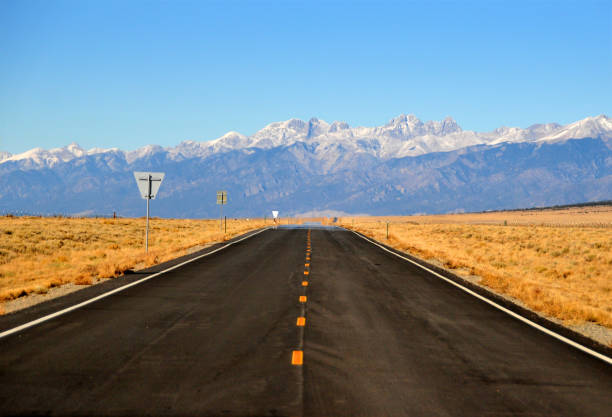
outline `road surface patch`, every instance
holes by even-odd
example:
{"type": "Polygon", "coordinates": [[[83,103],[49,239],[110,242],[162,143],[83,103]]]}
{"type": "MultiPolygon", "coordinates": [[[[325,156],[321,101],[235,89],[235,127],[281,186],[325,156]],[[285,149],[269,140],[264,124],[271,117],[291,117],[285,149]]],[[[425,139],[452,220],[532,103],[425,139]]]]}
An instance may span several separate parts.
{"type": "Polygon", "coordinates": [[[269,229],[270,228],[264,228],[260,230],[236,240],[230,242],[225,245],[211,251],[187,260],[156,273],[153,273],[141,279],[119,287],[89,299],[74,305],[44,316],[7,330],[0,332],[0,339],[29,328],[63,315],[110,296],[155,278],[166,273],[182,267],[183,266],[221,251],[233,245],[255,236],[269,229]]]}
{"type": "Polygon", "coordinates": [[[530,320],[520,314],[516,313],[462,285],[407,257],[393,251],[387,248],[375,241],[356,232],[351,230],[352,233],[385,251],[418,267],[441,279],[463,291],[499,310],[520,321],[556,339],[581,351],[605,362],[612,366],[612,358],[600,353],[570,339],[530,320]]]}

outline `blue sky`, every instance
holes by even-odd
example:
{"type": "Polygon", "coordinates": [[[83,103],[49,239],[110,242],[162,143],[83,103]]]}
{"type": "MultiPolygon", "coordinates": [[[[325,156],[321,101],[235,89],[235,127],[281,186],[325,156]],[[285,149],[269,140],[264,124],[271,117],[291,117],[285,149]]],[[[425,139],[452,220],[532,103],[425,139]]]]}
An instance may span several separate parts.
{"type": "Polygon", "coordinates": [[[542,122],[568,123],[591,115],[612,114],[612,3],[608,1],[430,1],[376,2],[334,1],[327,2],[265,1],[237,2],[169,1],[5,1],[0,1],[0,150],[18,153],[35,147],[54,148],[76,141],[84,147],[118,147],[128,150],[152,143],[171,147],[183,140],[211,140],[233,129],[249,135],[269,123],[294,117],[306,120],[314,116],[330,121],[342,120],[354,125],[377,126],[402,113],[413,113],[424,120],[453,116],[463,128],[484,131],[504,125],[522,127],[542,122]]]}

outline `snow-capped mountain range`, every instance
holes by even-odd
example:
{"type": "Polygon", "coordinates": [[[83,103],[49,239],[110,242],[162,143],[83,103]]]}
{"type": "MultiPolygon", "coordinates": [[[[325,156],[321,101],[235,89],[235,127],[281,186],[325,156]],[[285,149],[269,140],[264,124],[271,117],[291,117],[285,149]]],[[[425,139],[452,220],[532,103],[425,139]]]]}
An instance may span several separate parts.
{"type": "Polygon", "coordinates": [[[378,127],[351,127],[345,122],[328,123],[314,118],[307,122],[295,119],[270,124],[249,137],[232,131],[217,139],[205,142],[185,141],[174,147],[146,146],[133,151],[97,148],[85,150],[75,143],[62,148],[47,150],[38,148],[16,155],[0,152],[0,213],[15,212],[50,214],[111,214],[115,211],[121,216],[141,216],[143,207],[133,176],[132,171],[165,171],[166,176],[158,197],[152,207],[153,215],[169,217],[215,217],[218,212],[215,202],[216,190],[228,190],[229,204],[223,211],[230,216],[264,216],[274,209],[287,216],[311,212],[389,214],[433,213],[517,208],[593,201],[612,200],[612,120],[604,115],[588,118],[563,126],[554,123],[533,125],[525,129],[502,127],[490,132],[463,131],[452,118],[423,122],[413,115],[401,115],[378,127]]]}
{"type": "Polygon", "coordinates": [[[266,149],[291,145],[300,142],[315,146],[315,153],[324,158],[332,148],[340,146],[345,152],[362,153],[383,159],[400,158],[438,152],[448,152],[476,145],[493,145],[504,143],[539,142],[556,142],[570,139],[599,138],[607,140],[612,138],[612,119],[604,115],[591,117],[563,126],[556,123],[536,124],[527,128],[501,127],[490,132],[476,132],[462,129],[453,118],[448,117],[441,121],[423,122],[415,116],[402,114],[380,127],[351,127],[345,122],[330,123],[314,118],[307,122],[297,119],[272,123],[250,136],[231,131],[219,138],[205,142],[185,141],[175,147],[163,148],[157,145],[149,145],[133,151],[122,151],[116,148],[107,149],[95,148],[86,151],[75,142],[65,147],[48,150],[36,148],[20,154],[12,155],[6,152],[0,152],[0,163],[11,161],[24,161],[24,167],[34,168],[44,166],[51,167],[60,162],[67,162],[80,157],[111,152],[122,152],[129,163],[159,152],[168,152],[170,159],[177,160],[196,157],[202,158],[213,154],[251,148],[266,149]]]}

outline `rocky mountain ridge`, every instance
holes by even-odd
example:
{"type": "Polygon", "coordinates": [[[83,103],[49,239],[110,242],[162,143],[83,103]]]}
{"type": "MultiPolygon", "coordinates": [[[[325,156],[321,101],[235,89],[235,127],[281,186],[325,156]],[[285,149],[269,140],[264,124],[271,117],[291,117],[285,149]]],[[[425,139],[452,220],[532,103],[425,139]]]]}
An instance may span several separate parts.
{"type": "Polygon", "coordinates": [[[477,145],[493,145],[501,143],[544,142],[586,138],[612,139],[612,119],[604,115],[584,119],[564,126],[554,123],[536,124],[524,129],[515,127],[500,127],[491,132],[464,131],[450,116],[441,121],[423,122],[414,115],[403,114],[390,120],[387,124],[377,127],[360,127],[352,128],[346,123],[337,121],[330,123],[314,118],[307,122],[297,119],[271,123],[250,137],[232,131],[214,140],[205,142],[185,141],[174,147],[163,148],[157,145],[148,145],[133,151],[122,151],[116,148],[108,149],[94,148],[87,151],[74,142],[63,148],[47,150],[38,148],[16,155],[0,152],[0,163],[11,161],[24,161],[24,167],[34,168],[64,162],[87,155],[115,152],[123,153],[128,163],[161,152],[166,152],[174,159],[202,158],[217,153],[250,148],[267,149],[302,142],[315,145],[319,154],[324,155],[332,148],[340,147],[347,151],[367,154],[384,159],[423,155],[434,152],[446,152],[477,145]]]}
{"type": "Polygon", "coordinates": [[[223,211],[230,216],[268,216],[270,210],[280,210],[283,216],[307,213],[366,213],[379,215],[473,211],[555,205],[612,199],[612,128],[606,116],[593,117],[565,126],[552,124],[532,126],[526,129],[502,128],[486,133],[463,131],[452,119],[424,123],[409,115],[396,117],[384,126],[373,128],[352,128],[340,122],[328,123],[314,119],[308,122],[293,120],[271,124],[250,137],[231,132],[212,142],[184,142],[170,149],[152,145],[128,152],[117,149],[83,149],[75,144],[52,150],[34,149],[23,154],[6,157],[0,163],[0,213],[19,212],[47,214],[85,215],[118,213],[123,216],[141,216],[144,205],[137,192],[132,171],[165,171],[166,178],[152,207],[152,215],[168,217],[214,217],[219,214],[214,198],[217,190],[228,190],[229,204],[223,211]]]}

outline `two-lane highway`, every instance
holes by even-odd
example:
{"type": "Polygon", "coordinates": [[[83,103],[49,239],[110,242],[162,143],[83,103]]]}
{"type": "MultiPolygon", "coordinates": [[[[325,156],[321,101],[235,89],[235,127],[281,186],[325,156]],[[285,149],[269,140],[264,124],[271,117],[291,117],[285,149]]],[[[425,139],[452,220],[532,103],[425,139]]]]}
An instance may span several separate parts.
{"type": "Polygon", "coordinates": [[[270,229],[242,242],[69,313],[0,340],[0,413],[4,415],[74,415],[323,416],[474,416],[479,415],[612,416],[612,367],[512,318],[430,274],[378,248],[349,232],[338,229],[270,229]]]}

